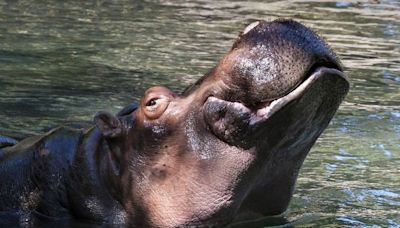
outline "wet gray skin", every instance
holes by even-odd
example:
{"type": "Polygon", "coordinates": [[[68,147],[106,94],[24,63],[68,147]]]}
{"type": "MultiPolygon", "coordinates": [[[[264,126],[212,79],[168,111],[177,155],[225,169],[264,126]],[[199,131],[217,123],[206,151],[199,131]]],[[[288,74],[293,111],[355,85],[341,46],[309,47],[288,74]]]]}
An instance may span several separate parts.
{"type": "MultiPolygon", "coordinates": [[[[57,145],[53,140],[51,144],[44,142],[54,139],[63,144],[66,139],[59,136],[68,134],[76,151],[67,150],[69,160],[73,166],[63,166],[63,175],[67,176],[62,189],[67,189],[68,197],[63,199],[64,208],[60,214],[67,214],[71,217],[101,223],[125,223],[130,226],[165,227],[198,226],[223,226],[232,222],[279,214],[285,211],[291,199],[299,170],[308,152],[318,137],[327,126],[347,92],[349,85],[337,57],[321,38],[309,29],[296,22],[288,20],[278,20],[271,22],[259,21],[248,26],[240,35],[231,49],[210,72],[181,94],[176,94],[164,87],[153,87],[146,91],[139,106],[123,112],[122,116],[115,117],[105,112],[99,112],[94,119],[97,127],[76,137],[62,129],[54,131],[49,135],[40,139],[24,141],[5,150],[7,155],[12,154],[13,150],[23,154],[27,144],[40,150],[31,149],[29,153],[43,154],[43,148],[37,145],[57,145]]],[[[39,199],[56,200],[36,193],[39,199]]],[[[7,196],[4,189],[0,187],[0,193],[3,198],[7,196]]],[[[51,146],[45,150],[45,154],[53,154],[51,146]]],[[[42,206],[38,212],[45,214],[48,210],[42,206]]]]}

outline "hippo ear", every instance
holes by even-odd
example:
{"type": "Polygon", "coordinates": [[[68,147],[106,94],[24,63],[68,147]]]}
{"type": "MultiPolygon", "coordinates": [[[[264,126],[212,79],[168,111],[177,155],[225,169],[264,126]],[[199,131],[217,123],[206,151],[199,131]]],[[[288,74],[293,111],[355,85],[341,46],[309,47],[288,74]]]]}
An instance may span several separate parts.
{"type": "Polygon", "coordinates": [[[113,115],[107,112],[101,111],[95,115],[94,120],[95,124],[97,127],[102,133],[104,137],[111,138],[117,137],[121,135],[122,129],[122,125],[119,119],[113,115]]]}

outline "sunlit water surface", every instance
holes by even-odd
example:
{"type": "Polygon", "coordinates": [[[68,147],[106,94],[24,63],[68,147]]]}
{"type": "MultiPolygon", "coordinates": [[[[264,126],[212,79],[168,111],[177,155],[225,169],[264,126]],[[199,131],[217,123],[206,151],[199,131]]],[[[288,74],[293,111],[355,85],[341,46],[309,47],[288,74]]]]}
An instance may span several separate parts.
{"type": "Polygon", "coordinates": [[[181,91],[208,71],[229,48],[239,31],[256,19],[271,20],[280,17],[293,18],[309,26],[322,35],[341,57],[351,82],[351,91],[329,127],[319,139],[306,160],[298,180],[297,188],[289,209],[283,216],[288,222],[272,222],[268,219],[254,224],[258,226],[284,224],[298,226],[369,226],[400,227],[400,8],[398,0],[344,1],[200,1],[163,0],[155,1],[36,1],[0,0],[0,133],[21,137],[41,133],[50,128],[70,122],[89,122],[96,111],[105,110],[115,112],[127,104],[138,99],[145,89],[153,85],[165,85],[176,91],[181,91]]]}

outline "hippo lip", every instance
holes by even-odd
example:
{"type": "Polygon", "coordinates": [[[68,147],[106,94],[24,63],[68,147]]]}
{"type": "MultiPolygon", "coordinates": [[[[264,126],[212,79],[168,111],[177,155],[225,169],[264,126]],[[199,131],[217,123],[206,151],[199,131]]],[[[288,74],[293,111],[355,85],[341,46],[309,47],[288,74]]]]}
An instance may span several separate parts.
{"type": "Polygon", "coordinates": [[[213,96],[208,97],[207,101],[220,102],[225,102],[230,104],[229,106],[242,112],[252,112],[252,122],[257,121],[261,119],[267,119],[279,110],[290,102],[298,98],[309,88],[313,85],[315,81],[327,74],[334,74],[342,78],[348,83],[348,79],[346,75],[341,71],[337,69],[324,67],[319,67],[301,83],[299,85],[286,95],[277,99],[270,101],[264,103],[264,105],[258,105],[262,107],[254,111],[239,102],[234,102],[223,100],[213,96]]]}
{"type": "Polygon", "coordinates": [[[266,119],[270,117],[279,110],[290,102],[301,96],[305,91],[313,85],[315,81],[327,74],[333,74],[338,76],[344,79],[348,84],[348,79],[346,75],[341,71],[334,68],[318,67],[315,71],[293,90],[284,96],[267,103],[264,107],[260,108],[255,112],[257,117],[266,119]]]}
{"type": "Polygon", "coordinates": [[[263,123],[270,119],[273,115],[286,106],[291,102],[301,98],[304,93],[312,88],[314,84],[321,79],[331,77],[342,79],[347,86],[349,83],[347,78],[342,71],[335,68],[331,68],[323,66],[319,66],[309,74],[305,76],[303,82],[301,83],[287,94],[277,99],[263,103],[256,109],[247,107],[242,103],[223,100],[213,96],[207,98],[205,105],[207,110],[205,114],[206,120],[211,127],[212,131],[218,136],[228,141],[235,141],[232,139],[244,134],[251,134],[263,123]]]}

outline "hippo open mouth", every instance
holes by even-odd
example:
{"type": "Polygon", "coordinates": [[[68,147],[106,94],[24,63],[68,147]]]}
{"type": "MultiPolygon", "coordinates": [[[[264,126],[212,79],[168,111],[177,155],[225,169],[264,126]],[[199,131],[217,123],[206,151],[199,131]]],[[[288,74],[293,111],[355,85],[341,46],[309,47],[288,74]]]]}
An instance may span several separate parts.
{"type": "MultiPolygon", "coordinates": [[[[290,103],[295,101],[311,89],[319,81],[325,80],[324,86],[331,85],[328,83],[337,83],[336,81],[340,80],[344,84],[348,83],[347,78],[340,69],[330,68],[322,66],[312,71],[309,75],[305,75],[304,80],[291,91],[287,94],[279,98],[260,103],[254,108],[249,108],[242,103],[223,100],[212,96],[208,97],[205,103],[205,118],[211,129],[219,138],[231,144],[236,145],[251,146],[250,141],[254,141],[249,139],[270,117],[290,103]]],[[[347,91],[339,86],[334,87],[339,89],[338,94],[337,94],[340,100],[341,94],[345,94],[347,91]]]]}
{"type": "Polygon", "coordinates": [[[256,111],[256,115],[262,119],[266,119],[273,115],[278,110],[286,105],[290,102],[298,98],[308,89],[312,86],[314,82],[324,76],[332,75],[336,75],[341,77],[347,80],[347,77],[340,71],[335,69],[323,67],[318,67],[314,73],[307,77],[301,84],[288,94],[282,97],[272,101],[266,103],[266,105],[256,111]]]}

